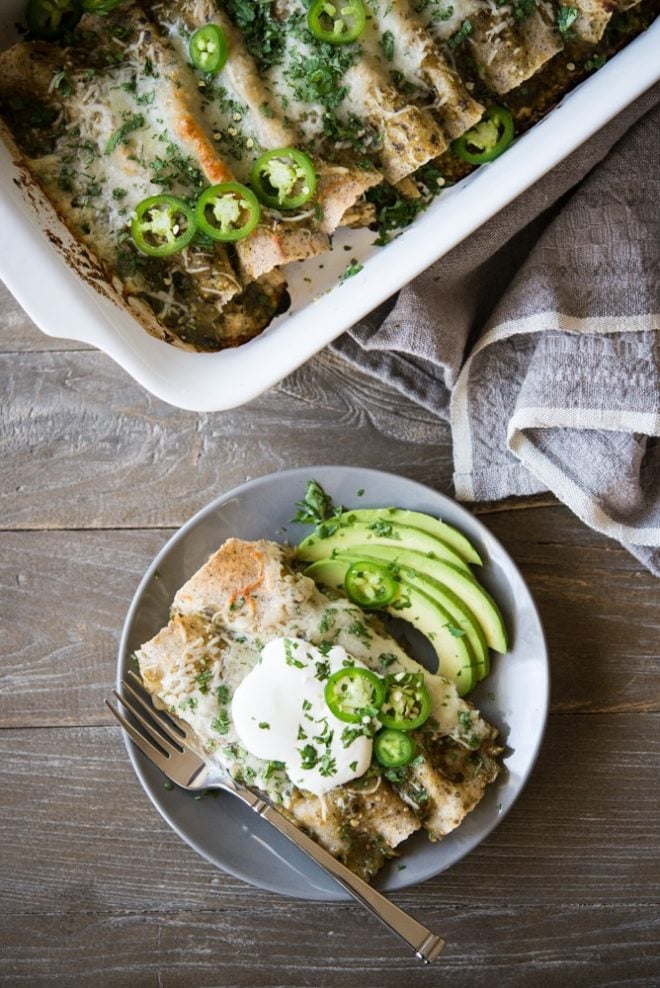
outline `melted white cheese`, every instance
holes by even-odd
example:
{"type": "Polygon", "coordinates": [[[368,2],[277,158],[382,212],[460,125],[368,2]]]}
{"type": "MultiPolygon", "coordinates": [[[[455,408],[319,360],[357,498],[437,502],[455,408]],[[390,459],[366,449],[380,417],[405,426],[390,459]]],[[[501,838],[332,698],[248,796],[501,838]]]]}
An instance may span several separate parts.
{"type": "Polygon", "coordinates": [[[302,639],[278,636],[266,644],[260,661],[243,680],[234,694],[231,711],[236,732],[247,751],[258,758],[283,762],[287,776],[299,788],[320,796],[364,774],[371,762],[372,740],[360,735],[345,747],[341,734],[349,726],[334,716],[324,701],[324,688],[328,675],[350,664],[365,668],[363,664],[351,658],[342,646],[333,646],[326,656],[318,649],[302,639]]]}
{"type": "MultiPolygon", "coordinates": [[[[491,5],[489,0],[449,0],[445,3],[435,0],[424,8],[419,15],[420,19],[432,35],[441,41],[445,41],[458,31],[459,31],[464,21],[484,9],[488,9],[491,5]]],[[[496,6],[493,1],[492,6],[496,6]]]]}
{"type": "MultiPolygon", "coordinates": [[[[352,661],[383,676],[399,672],[425,672],[425,683],[431,695],[435,732],[464,743],[466,734],[484,736],[489,728],[458,695],[454,684],[440,675],[428,673],[370,618],[344,598],[327,599],[306,576],[284,577],[278,581],[278,592],[263,597],[259,603],[259,620],[256,626],[252,609],[232,607],[210,616],[195,609],[177,618],[172,626],[172,638],[167,647],[176,658],[163,660],[163,646],[147,643],[138,653],[142,671],[164,668],[158,695],[167,708],[190,724],[200,743],[200,753],[235,777],[266,792],[270,798],[288,805],[294,791],[289,771],[277,765],[285,760],[276,755],[274,744],[276,718],[271,711],[252,706],[252,682],[263,684],[259,689],[268,696],[270,687],[264,687],[261,677],[269,671],[262,654],[273,648],[262,643],[285,638],[302,641],[305,651],[315,656],[312,678],[316,672],[316,662],[325,661],[334,672],[350,654],[352,661]],[[253,752],[240,732],[236,710],[231,704],[235,694],[247,690],[247,727],[264,746],[253,752]],[[270,723],[270,729],[259,728],[259,723],[270,723]],[[334,644],[325,657],[330,638],[334,644]],[[339,657],[339,666],[330,657],[339,657]],[[322,644],[321,650],[310,643],[322,644]]],[[[284,682],[300,682],[299,669],[279,661],[277,668],[284,682]]],[[[303,726],[308,738],[295,741],[298,749],[313,743],[322,757],[326,748],[310,738],[322,735],[322,722],[313,735],[303,726]]],[[[349,778],[363,774],[370,762],[370,748],[361,762],[353,749],[346,762],[359,761],[349,778]]],[[[312,791],[312,773],[304,769],[295,785],[312,791]]],[[[324,778],[326,792],[342,783],[336,774],[324,778]]],[[[303,700],[290,716],[297,736],[303,700]]],[[[349,725],[339,722],[338,738],[349,725]]],[[[316,681],[315,689],[324,688],[324,682],[316,681]]]]}

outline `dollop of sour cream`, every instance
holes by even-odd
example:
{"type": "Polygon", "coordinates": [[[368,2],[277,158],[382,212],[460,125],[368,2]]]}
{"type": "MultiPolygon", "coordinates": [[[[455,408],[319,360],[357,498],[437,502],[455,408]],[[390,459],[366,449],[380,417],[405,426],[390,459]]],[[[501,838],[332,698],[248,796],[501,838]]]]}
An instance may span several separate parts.
{"type": "Polygon", "coordinates": [[[242,681],[234,693],[231,709],[235,729],[244,747],[255,757],[283,762],[289,779],[298,787],[319,796],[364,774],[371,762],[372,739],[360,735],[349,741],[346,730],[357,726],[341,721],[332,714],[324,699],[324,689],[329,675],[349,665],[367,667],[348,655],[344,648],[336,645],[325,654],[304,640],[291,637],[277,637],[268,642],[262,650],[261,660],[242,681]]]}

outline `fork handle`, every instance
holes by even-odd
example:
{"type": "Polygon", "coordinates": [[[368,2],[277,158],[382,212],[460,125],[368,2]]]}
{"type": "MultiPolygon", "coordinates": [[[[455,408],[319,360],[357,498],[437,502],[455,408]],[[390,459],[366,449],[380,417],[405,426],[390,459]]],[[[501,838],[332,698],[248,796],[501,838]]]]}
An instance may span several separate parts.
{"type": "Polygon", "coordinates": [[[246,790],[237,790],[236,794],[253,809],[326,871],[358,901],[370,911],[386,926],[412,948],[418,958],[428,964],[436,958],[444,947],[445,941],[411,917],[339,861],[275,809],[258,796],[246,790]]]}

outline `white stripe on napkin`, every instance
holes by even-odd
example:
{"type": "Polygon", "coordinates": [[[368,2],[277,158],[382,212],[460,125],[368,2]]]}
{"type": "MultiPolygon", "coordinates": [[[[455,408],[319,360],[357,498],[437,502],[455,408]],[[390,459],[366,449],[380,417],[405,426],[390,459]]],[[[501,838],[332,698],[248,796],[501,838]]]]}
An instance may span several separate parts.
{"type": "Polygon", "coordinates": [[[537,449],[524,433],[525,428],[546,428],[561,427],[589,429],[608,429],[614,431],[632,431],[652,435],[660,435],[660,416],[651,414],[636,414],[632,412],[576,409],[574,415],[572,410],[564,408],[547,409],[521,409],[513,415],[507,431],[507,446],[511,452],[587,525],[617,540],[652,547],[660,547],[660,527],[644,528],[625,525],[615,521],[602,510],[588,493],[581,488],[537,449]],[[557,413],[555,422],[552,416],[557,413]]]}
{"type": "MultiPolygon", "coordinates": [[[[454,479],[456,495],[459,500],[471,501],[475,499],[473,484],[473,450],[469,410],[469,385],[470,371],[474,358],[488,346],[516,335],[539,333],[555,330],[575,334],[601,334],[650,331],[656,330],[660,322],[660,314],[645,314],[615,317],[609,316],[580,318],[553,311],[548,311],[505,322],[486,333],[475,347],[460,372],[450,401],[450,419],[453,437],[454,469],[454,479]]],[[[656,422],[656,430],[635,429],[649,435],[658,435],[656,422]]],[[[599,529],[609,535],[609,530],[599,529]]],[[[622,416],[627,413],[613,412],[622,416]]]]}

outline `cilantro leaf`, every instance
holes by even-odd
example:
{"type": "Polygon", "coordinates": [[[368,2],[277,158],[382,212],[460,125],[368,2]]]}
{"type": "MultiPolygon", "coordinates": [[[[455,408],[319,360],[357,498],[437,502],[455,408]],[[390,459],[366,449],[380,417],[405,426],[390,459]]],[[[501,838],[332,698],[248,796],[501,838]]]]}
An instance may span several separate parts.
{"type": "Polygon", "coordinates": [[[299,509],[292,521],[307,524],[318,525],[340,515],[344,511],[341,506],[335,507],[331,499],[316,481],[311,480],[307,482],[305,494],[302,500],[295,502],[295,506],[299,509]]]}
{"type": "Polygon", "coordinates": [[[559,6],[556,12],[556,22],[559,32],[565,37],[570,37],[574,34],[570,29],[572,25],[579,15],[578,8],[571,6],[559,6]]]}

